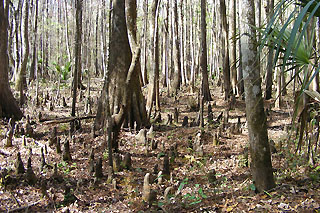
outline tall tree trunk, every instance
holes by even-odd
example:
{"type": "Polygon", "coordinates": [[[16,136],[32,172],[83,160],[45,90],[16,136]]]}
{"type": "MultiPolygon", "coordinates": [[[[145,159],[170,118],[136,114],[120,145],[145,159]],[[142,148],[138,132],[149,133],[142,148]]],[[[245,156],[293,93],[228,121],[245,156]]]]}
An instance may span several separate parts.
{"type": "Polygon", "coordinates": [[[236,53],[236,49],[237,51],[236,44],[236,21],[237,19],[236,0],[230,0],[230,23],[229,21],[230,27],[231,44],[230,47],[230,65],[231,65],[230,69],[231,81],[233,92],[236,96],[237,93],[239,96],[239,91],[237,91],[237,77],[236,60],[237,62],[236,53]]]}
{"type": "Polygon", "coordinates": [[[38,0],[36,0],[36,8],[35,15],[34,20],[35,18],[34,35],[33,52],[32,61],[31,65],[30,72],[29,82],[33,81],[35,78],[36,71],[37,65],[37,37],[38,19],[38,0]]]}
{"type": "MultiPolygon", "coordinates": [[[[76,25],[77,29],[76,28],[76,47],[77,45],[79,46],[74,48],[76,52],[73,54],[77,55],[75,57],[76,62],[75,65],[75,69],[77,69],[77,73],[76,71],[77,77],[77,82],[75,82],[78,88],[79,89],[83,90],[86,89],[84,85],[82,84],[82,49],[84,49],[82,46],[82,34],[83,34],[82,30],[83,26],[82,22],[83,16],[83,0],[77,0],[77,4],[76,5],[77,9],[76,14],[76,18],[78,18],[76,25]],[[80,6],[78,5],[79,3],[80,5],[80,6]],[[77,8],[80,7],[82,8],[77,8]]],[[[85,56],[83,57],[84,59],[85,57],[85,56]]]]}
{"type": "Polygon", "coordinates": [[[18,7],[15,11],[15,54],[16,58],[15,67],[15,71],[12,80],[16,81],[16,80],[18,76],[21,63],[21,54],[20,47],[19,32],[21,32],[21,18],[22,2],[23,1],[19,0],[18,5],[18,7]]]}
{"type": "Polygon", "coordinates": [[[224,88],[224,99],[227,100],[228,100],[231,91],[230,78],[230,69],[229,54],[228,29],[227,25],[226,8],[225,0],[220,0],[220,10],[222,29],[222,49],[223,67],[224,88]]]}
{"type": "MultiPolygon", "coordinates": [[[[244,89],[243,71],[242,64],[241,42],[239,39],[238,44],[238,46],[240,51],[239,52],[239,67],[237,71],[238,83],[238,91],[240,96],[243,100],[245,98],[244,89]]],[[[241,29],[242,23],[240,23],[240,13],[238,13],[238,30],[239,28],[241,32],[241,29]]],[[[237,1],[237,7],[239,11],[240,9],[240,3],[241,2],[237,1]]]]}
{"type": "MultiPolygon", "coordinates": [[[[100,129],[104,126],[107,113],[107,108],[110,107],[110,113],[113,118],[113,125],[112,129],[113,133],[113,146],[117,151],[118,145],[116,142],[120,128],[126,116],[130,117],[132,123],[137,121],[137,125],[141,124],[143,126],[147,125],[142,117],[136,117],[136,112],[133,111],[140,107],[140,105],[145,105],[139,97],[135,97],[137,100],[141,101],[139,106],[134,106],[129,97],[133,97],[137,94],[136,89],[141,88],[139,79],[135,78],[131,75],[137,69],[135,65],[132,69],[130,66],[132,56],[129,43],[127,28],[125,13],[125,0],[113,0],[112,21],[109,48],[109,57],[108,66],[104,86],[99,100],[97,114],[95,122],[94,129],[100,129]],[[131,77],[128,75],[129,67],[131,71],[130,73],[131,77]],[[127,85],[131,85],[130,90],[127,89],[127,85]],[[113,94],[107,98],[106,94],[113,94]]],[[[139,55],[139,48],[137,48],[133,59],[137,65],[136,61],[139,55]]],[[[140,115],[144,112],[140,112],[140,115]]]]}
{"type": "Polygon", "coordinates": [[[206,39],[207,41],[206,18],[206,0],[201,0],[201,41],[200,60],[200,69],[202,73],[202,94],[200,94],[204,97],[204,101],[211,101],[212,99],[210,93],[208,78],[207,59],[207,44],[206,39]]]}
{"type": "MultiPolygon", "coordinates": [[[[274,51],[272,45],[269,45],[268,49],[267,64],[266,73],[265,84],[266,86],[265,99],[268,100],[272,98],[272,94],[273,76],[273,69],[274,51]]],[[[274,0],[268,0],[266,10],[267,19],[270,20],[271,16],[273,15],[274,5],[274,0]]]]}
{"type": "Polygon", "coordinates": [[[150,34],[152,39],[151,40],[151,49],[153,66],[150,78],[150,81],[148,89],[147,106],[147,113],[149,119],[151,114],[151,113],[154,101],[155,101],[155,109],[156,111],[160,111],[159,90],[159,57],[158,26],[158,12],[159,0],[154,0],[151,7],[152,18],[151,19],[151,27],[150,34]]]}
{"type": "Polygon", "coordinates": [[[190,33],[189,40],[190,44],[191,64],[190,70],[191,86],[192,90],[194,89],[195,85],[195,52],[194,31],[196,31],[194,27],[193,21],[194,9],[191,5],[189,8],[189,15],[190,33]]]}
{"type": "MultiPolygon", "coordinates": [[[[22,91],[27,88],[26,77],[27,64],[29,55],[29,40],[28,36],[29,16],[29,1],[25,1],[24,6],[24,11],[23,28],[24,26],[23,35],[23,40],[24,38],[23,47],[24,47],[23,52],[23,59],[21,67],[21,69],[15,83],[16,90],[21,91],[22,91]]],[[[20,96],[22,95],[23,97],[23,94],[20,94],[20,96]]],[[[22,104],[24,103],[19,103],[22,104]]]]}
{"type": "Polygon", "coordinates": [[[8,48],[8,16],[9,4],[9,0],[0,0],[0,113],[0,117],[13,117],[18,120],[22,118],[23,115],[14,98],[9,86],[8,72],[9,70],[9,62],[7,50],[8,48]]]}
{"type": "MultiPolygon", "coordinates": [[[[147,33],[144,33],[143,38],[143,69],[142,73],[143,75],[143,79],[144,85],[146,85],[150,82],[148,82],[147,67],[147,60],[148,50],[147,45],[148,47],[147,37],[147,33]]],[[[148,32],[148,0],[144,0],[143,6],[144,16],[144,32],[148,32]]]]}
{"type": "Polygon", "coordinates": [[[99,67],[98,52],[98,48],[99,32],[98,28],[99,24],[99,11],[98,9],[96,16],[96,24],[95,35],[96,33],[95,38],[95,76],[98,77],[100,73],[99,71],[99,67]]]}
{"type": "MultiPolygon", "coordinates": [[[[127,113],[126,119],[127,121],[126,126],[127,124],[133,128],[136,121],[137,125],[137,129],[148,124],[148,121],[144,99],[141,88],[141,67],[140,61],[137,61],[133,74],[132,78],[130,80],[130,87],[132,90],[132,92],[126,96],[128,96],[128,100],[127,107],[131,111],[127,113]]],[[[128,34],[130,38],[131,50],[134,53],[140,48],[138,44],[137,33],[137,27],[136,23],[137,17],[137,2],[138,1],[134,0],[126,1],[126,17],[127,22],[128,34]]]]}
{"type": "Polygon", "coordinates": [[[244,24],[241,33],[241,46],[243,69],[245,92],[246,112],[249,136],[251,163],[251,171],[256,188],[260,192],[271,189],[275,186],[272,169],[271,156],[268,139],[266,116],[264,110],[261,87],[260,69],[259,65],[258,54],[256,43],[256,31],[250,26],[255,26],[254,0],[242,0],[241,3],[240,16],[244,24]]]}
{"type": "Polygon", "coordinates": [[[77,90],[79,83],[79,72],[81,72],[81,54],[82,28],[82,10],[83,0],[77,0],[76,5],[76,27],[75,46],[75,52],[74,50],[75,58],[75,65],[73,78],[73,82],[72,101],[72,110],[71,115],[75,117],[77,90]]]}
{"type": "Polygon", "coordinates": [[[163,37],[162,42],[163,42],[162,47],[162,71],[163,77],[162,81],[163,83],[163,87],[167,87],[167,88],[169,92],[168,77],[168,57],[169,53],[168,36],[168,30],[169,6],[167,1],[166,3],[164,3],[164,17],[162,28],[162,36],[160,37],[163,37]]]}
{"type": "MultiPolygon", "coordinates": [[[[49,66],[49,34],[49,30],[48,28],[44,28],[45,32],[45,42],[43,54],[44,54],[43,61],[43,73],[42,73],[44,78],[48,78],[49,74],[48,72],[49,66]]],[[[45,22],[46,22],[46,26],[49,26],[49,22],[50,18],[49,13],[49,0],[45,0],[46,16],[44,16],[45,22]]],[[[44,27],[44,24],[43,25],[44,27]]]]}
{"type": "Polygon", "coordinates": [[[184,27],[183,15],[184,17],[183,8],[183,1],[184,0],[180,1],[179,8],[180,9],[179,12],[178,19],[180,24],[179,25],[178,31],[180,54],[180,63],[181,63],[180,67],[181,81],[182,85],[186,85],[186,73],[185,75],[186,70],[184,69],[186,61],[184,57],[184,48],[185,50],[184,43],[184,39],[185,41],[184,34],[184,30],[183,25],[184,27]]]}
{"type": "Polygon", "coordinates": [[[69,26],[68,19],[67,0],[64,1],[65,5],[64,3],[65,7],[65,11],[64,16],[65,14],[65,24],[66,22],[65,32],[66,48],[67,49],[68,61],[71,61],[71,52],[69,42],[69,26]]]}
{"type": "Polygon", "coordinates": [[[184,50],[185,62],[185,67],[184,67],[186,74],[186,80],[189,85],[191,78],[190,67],[191,69],[191,50],[190,37],[191,31],[192,33],[190,26],[191,28],[191,24],[189,21],[190,18],[189,7],[191,7],[190,0],[186,0],[185,2],[184,13],[185,13],[184,18],[184,28],[185,37],[184,42],[185,42],[184,46],[185,46],[184,50]]]}
{"type": "Polygon", "coordinates": [[[181,84],[181,67],[180,52],[180,48],[178,36],[178,19],[177,4],[177,0],[172,0],[173,12],[172,18],[173,22],[172,24],[173,32],[172,38],[173,40],[173,50],[174,70],[174,78],[172,82],[172,88],[175,92],[176,94],[179,89],[181,84]]]}

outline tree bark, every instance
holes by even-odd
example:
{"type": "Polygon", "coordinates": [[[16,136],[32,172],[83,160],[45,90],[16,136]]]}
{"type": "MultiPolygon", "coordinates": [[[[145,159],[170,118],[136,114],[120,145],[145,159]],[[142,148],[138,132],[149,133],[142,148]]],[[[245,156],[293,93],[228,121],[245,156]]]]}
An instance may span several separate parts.
{"type": "Polygon", "coordinates": [[[172,25],[173,31],[172,37],[173,41],[173,51],[174,71],[174,77],[172,83],[172,88],[176,94],[179,89],[180,89],[181,81],[181,69],[180,52],[180,48],[178,36],[178,19],[177,4],[177,0],[174,0],[172,1],[173,11],[172,19],[173,21],[172,25]]]}
{"type": "Polygon", "coordinates": [[[202,96],[204,97],[204,101],[210,101],[212,100],[210,92],[208,78],[207,59],[207,44],[206,39],[207,41],[206,18],[206,0],[201,0],[201,41],[200,60],[200,69],[202,73],[202,96]]]}
{"type": "Polygon", "coordinates": [[[154,0],[151,7],[152,18],[151,19],[151,27],[150,34],[152,39],[151,40],[151,46],[152,60],[153,64],[152,71],[150,77],[150,82],[148,87],[147,108],[147,115],[149,119],[150,117],[154,101],[155,103],[156,112],[160,110],[159,91],[159,57],[158,26],[158,10],[159,0],[154,0]]]}
{"type": "MultiPolygon", "coordinates": [[[[26,77],[27,64],[29,55],[29,39],[28,35],[29,17],[29,1],[25,1],[24,6],[24,17],[23,22],[24,26],[23,35],[24,40],[23,44],[24,48],[24,53],[22,62],[21,69],[19,73],[15,83],[15,87],[17,91],[22,91],[27,88],[26,77]]],[[[20,94],[20,96],[23,96],[23,94],[20,94]]],[[[24,103],[19,103],[22,104],[24,103]]]]}
{"type": "Polygon", "coordinates": [[[19,37],[19,32],[21,32],[21,18],[22,2],[23,1],[19,0],[18,5],[18,7],[15,12],[15,54],[16,58],[15,65],[15,72],[12,79],[13,80],[15,81],[16,80],[18,76],[21,63],[21,54],[19,46],[20,42],[19,37]]]}
{"type": "Polygon", "coordinates": [[[32,61],[31,65],[30,72],[29,82],[33,81],[35,78],[36,71],[37,65],[37,48],[36,50],[37,44],[37,38],[38,20],[38,0],[36,0],[36,8],[35,15],[34,19],[35,19],[34,33],[34,37],[33,52],[32,61]]]}
{"type": "Polygon", "coordinates": [[[237,35],[236,28],[237,13],[236,4],[236,0],[231,0],[230,3],[230,27],[230,31],[231,39],[230,37],[231,42],[230,49],[230,71],[231,81],[233,92],[235,95],[239,95],[239,91],[237,91],[237,77],[236,60],[237,62],[236,53],[236,49],[237,51],[236,44],[236,33],[237,35]]]}
{"type": "Polygon", "coordinates": [[[260,192],[271,189],[275,186],[272,169],[271,156],[268,139],[266,116],[264,110],[261,87],[260,69],[259,65],[258,54],[256,43],[256,31],[250,26],[255,26],[254,0],[242,0],[241,2],[240,17],[242,17],[242,23],[244,23],[241,33],[241,48],[245,91],[246,112],[249,136],[251,163],[251,171],[256,188],[260,192]]]}
{"type": "Polygon", "coordinates": [[[222,35],[223,33],[222,40],[222,50],[223,68],[224,88],[224,99],[227,100],[228,100],[231,91],[230,78],[230,71],[229,52],[228,32],[227,22],[226,11],[226,7],[225,0],[220,0],[220,12],[222,23],[221,21],[222,27],[222,35]]]}
{"type": "MultiPolygon", "coordinates": [[[[104,126],[106,117],[107,108],[110,107],[110,114],[114,117],[113,128],[113,141],[116,141],[121,126],[126,116],[130,117],[130,123],[137,122],[137,125],[143,126],[147,125],[147,122],[142,115],[147,115],[142,111],[136,111],[143,109],[144,104],[142,96],[138,97],[139,92],[137,90],[141,88],[139,79],[134,75],[131,77],[129,82],[130,86],[130,90],[126,90],[126,80],[127,78],[132,56],[129,43],[125,13],[125,0],[113,0],[112,23],[109,47],[110,51],[109,57],[107,78],[105,80],[104,86],[99,100],[97,114],[94,129],[100,129],[104,126]],[[107,100],[106,94],[112,94],[107,100]],[[132,98],[137,100],[135,102],[131,102],[132,98]],[[140,118],[136,115],[142,116],[140,118]],[[107,101],[109,102],[107,106],[107,101]]],[[[131,73],[131,76],[136,70],[136,65],[131,73]]],[[[114,142],[114,148],[117,149],[117,144],[114,142]]]]}
{"type": "MultiPolygon", "coordinates": [[[[141,65],[139,60],[137,63],[133,72],[133,76],[130,80],[130,87],[133,91],[128,94],[128,104],[127,108],[132,110],[127,113],[125,126],[129,125],[133,128],[136,121],[138,129],[139,128],[148,124],[148,121],[144,99],[141,88],[142,77],[141,72],[141,65]]],[[[137,16],[137,2],[138,1],[134,0],[126,1],[126,17],[129,38],[130,38],[131,51],[134,53],[139,48],[137,36],[137,28],[136,24],[137,16]]],[[[158,74],[159,77],[159,71],[158,74]]]]}
{"type": "Polygon", "coordinates": [[[98,77],[100,73],[99,70],[99,66],[98,61],[99,63],[98,56],[98,44],[99,32],[98,28],[99,24],[99,9],[97,12],[96,19],[96,23],[95,34],[96,32],[95,39],[95,76],[98,77]]]}
{"type": "Polygon", "coordinates": [[[8,16],[9,4],[9,0],[0,0],[0,109],[0,113],[2,110],[2,114],[0,114],[0,117],[12,117],[17,120],[22,119],[23,115],[14,98],[9,86],[8,72],[9,68],[9,61],[7,52],[8,46],[8,16]]]}
{"type": "MultiPolygon", "coordinates": [[[[241,46],[241,42],[239,39],[238,44],[238,46],[240,51],[239,52],[239,67],[237,71],[238,88],[239,96],[243,99],[245,99],[244,88],[243,72],[242,65],[242,61],[241,46]]],[[[242,24],[240,22],[240,13],[238,13],[238,30],[239,28],[241,32],[241,28],[242,24]]],[[[240,9],[240,3],[241,2],[237,1],[237,7],[239,11],[240,9]]]]}
{"type": "MultiPolygon", "coordinates": [[[[144,51],[143,60],[143,72],[142,70],[143,75],[143,79],[144,85],[146,85],[150,82],[148,80],[147,69],[147,55],[148,50],[147,45],[148,47],[147,37],[147,33],[145,33],[143,36],[143,47],[144,51]]],[[[143,6],[144,14],[144,32],[149,32],[148,31],[148,0],[144,0],[143,6]]]]}
{"type": "Polygon", "coordinates": [[[76,5],[76,27],[75,46],[75,53],[74,51],[75,57],[75,65],[73,78],[73,82],[72,101],[72,109],[71,116],[75,116],[76,102],[77,93],[77,89],[79,84],[79,72],[81,72],[81,54],[82,26],[82,8],[83,0],[77,0],[76,5]]]}
{"type": "MultiPolygon", "coordinates": [[[[268,100],[272,98],[272,94],[273,76],[273,64],[274,54],[274,50],[271,44],[270,44],[268,48],[267,65],[265,85],[266,85],[265,99],[268,100]]],[[[267,19],[270,20],[270,18],[273,14],[274,6],[274,0],[268,0],[266,11],[267,19]]]]}

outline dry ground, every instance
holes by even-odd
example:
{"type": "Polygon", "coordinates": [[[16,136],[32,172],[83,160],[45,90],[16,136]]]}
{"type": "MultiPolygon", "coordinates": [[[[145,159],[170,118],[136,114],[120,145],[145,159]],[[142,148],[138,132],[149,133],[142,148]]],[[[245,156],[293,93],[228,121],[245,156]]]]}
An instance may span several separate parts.
{"type": "MultiPolygon", "coordinates": [[[[57,154],[54,147],[50,147],[48,142],[50,131],[55,125],[58,129],[58,134],[62,143],[69,138],[69,124],[59,124],[49,125],[37,121],[37,117],[40,110],[45,118],[65,117],[70,115],[71,98],[66,98],[69,107],[65,108],[60,105],[60,101],[55,101],[54,111],[49,111],[49,103],[38,107],[34,107],[35,88],[30,88],[28,106],[24,110],[26,115],[30,115],[36,135],[35,139],[27,136],[27,146],[22,146],[22,136],[15,137],[11,148],[5,148],[5,135],[7,128],[7,122],[0,121],[0,168],[2,173],[6,168],[10,174],[0,179],[0,212],[12,211],[17,209],[21,211],[38,212],[50,211],[59,212],[65,212],[69,210],[73,212],[143,212],[147,211],[164,212],[320,212],[320,180],[319,157],[315,155],[316,163],[314,167],[308,166],[304,153],[297,155],[293,154],[295,147],[293,140],[287,140],[288,135],[285,131],[285,126],[290,124],[292,109],[292,98],[285,96],[286,103],[283,109],[272,109],[268,118],[269,136],[275,143],[277,152],[272,155],[275,178],[277,185],[273,191],[256,194],[251,178],[246,154],[247,146],[247,131],[245,123],[245,106],[243,101],[237,100],[234,110],[230,110],[230,122],[220,138],[218,146],[213,144],[213,136],[217,130],[218,124],[207,124],[207,105],[205,105],[205,120],[206,126],[201,130],[197,127],[181,127],[183,117],[187,115],[191,121],[197,114],[189,111],[188,102],[197,95],[184,91],[179,92],[177,102],[165,92],[161,91],[161,102],[163,123],[154,123],[154,140],[159,141],[158,149],[147,151],[145,145],[135,140],[136,131],[122,130],[119,141],[121,154],[129,152],[132,156],[132,170],[123,170],[115,174],[116,188],[107,182],[107,154],[105,150],[103,135],[93,138],[90,133],[93,123],[92,119],[83,120],[81,129],[76,132],[74,139],[70,141],[72,162],[68,163],[62,161],[61,155],[57,154]],[[157,203],[150,208],[142,200],[142,188],[144,175],[148,172],[152,173],[154,167],[157,163],[160,171],[163,164],[162,154],[169,149],[174,142],[178,144],[178,156],[171,163],[172,179],[159,184],[155,183],[151,187],[157,191],[157,203]],[[32,148],[32,164],[33,170],[39,180],[34,186],[30,185],[21,177],[14,175],[14,164],[17,152],[21,152],[22,160],[26,166],[30,148],[32,148]],[[88,159],[91,148],[95,148],[95,158],[102,157],[104,177],[96,182],[93,175],[89,173],[88,159]],[[52,178],[53,169],[47,168],[40,170],[40,149],[47,144],[46,162],[51,165],[58,164],[58,171],[61,181],[52,178]],[[200,156],[192,148],[191,144],[196,140],[198,131],[202,132],[201,140],[204,145],[204,155],[200,156]],[[171,125],[164,125],[168,113],[173,113],[174,106],[180,109],[179,122],[171,125]],[[71,186],[72,193],[76,196],[76,201],[63,203],[65,185],[71,186]],[[241,134],[233,134],[229,132],[230,123],[236,123],[239,115],[243,130],[241,134]],[[175,195],[166,203],[163,198],[164,191],[168,186],[173,186],[175,195]],[[216,173],[216,181],[212,185],[208,181],[207,174],[214,169],[216,173]],[[42,196],[40,181],[45,182],[47,190],[47,196],[42,196]]],[[[227,106],[222,99],[222,95],[218,89],[212,89],[214,102],[212,100],[214,120],[227,106]]],[[[43,96],[48,93],[55,98],[57,85],[53,85],[49,83],[40,83],[40,89],[43,96]]],[[[91,93],[95,104],[102,82],[96,79],[92,83],[91,93]]],[[[70,97],[70,89],[61,85],[61,96],[70,97]]],[[[78,115],[83,115],[85,98],[81,98],[78,110],[78,115]]],[[[273,105],[269,101],[266,106],[273,105]]]]}

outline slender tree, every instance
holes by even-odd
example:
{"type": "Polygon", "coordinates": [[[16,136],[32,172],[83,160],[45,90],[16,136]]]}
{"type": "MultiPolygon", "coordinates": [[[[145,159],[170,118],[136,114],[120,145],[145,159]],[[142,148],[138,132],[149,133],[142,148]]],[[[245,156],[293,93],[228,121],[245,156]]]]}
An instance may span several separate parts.
{"type": "MultiPolygon", "coordinates": [[[[29,38],[28,34],[29,18],[29,1],[25,1],[24,4],[24,8],[23,31],[23,39],[24,37],[23,48],[24,46],[23,53],[24,53],[22,62],[21,69],[16,80],[15,85],[16,90],[21,91],[27,87],[26,79],[27,61],[28,63],[29,53],[29,38]]],[[[21,92],[20,95],[20,96],[24,96],[23,95],[21,92]]],[[[19,103],[22,104],[24,103],[19,103]]],[[[22,101],[22,97],[21,98],[22,101]]]]}
{"type": "MultiPolygon", "coordinates": [[[[265,83],[266,86],[265,99],[268,100],[272,98],[272,94],[273,76],[273,65],[274,51],[272,45],[269,45],[268,50],[266,74],[265,83]]],[[[274,0],[268,0],[266,10],[267,19],[270,21],[270,19],[273,14],[274,4],[274,0]]]]}
{"type": "Polygon", "coordinates": [[[230,71],[229,52],[229,48],[228,31],[227,22],[226,9],[226,5],[225,0],[220,0],[220,12],[221,18],[222,38],[221,36],[222,42],[222,57],[223,63],[222,70],[223,68],[224,88],[224,98],[226,101],[229,97],[231,91],[230,76],[230,71]]]}
{"type": "Polygon", "coordinates": [[[159,54],[158,23],[158,10],[159,0],[154,0],[152,3],[151,10],[152,14],[151,23],[151,27],[150,34],[152,39],[151,49],[153,65],[150,80],[148,91],[147,105],[147,109],[148,117],[150,117],[154,101],[155,101],[156,105],[156,111],[160,111],[159,90],[159,54]]]}
{"type": "Polygon", "coordinates": [[[172,18],[172,31],[173,47],[173,51],[174,71],[174,77],[172,82],[172,86],[173,90],[177,93],[178,89],[180,88],[181,80],[181,65],[180,50],[180,46],[178,36],[178,19],[177,4],[177,0],[172,0],[173,11],[172,18]]]}
{"type": "Polygon", "coordinates": [[[10,89],[9,84],[8,73],[9,69],[8,48],[8,18],[9,4],[9,0],[1,0],[0,3],[0,117],[4,116],[7,117],[13,117],[16,119],[21,119],[23,115],[16,102],[10,89]]]}
{"type": "MultiPolygon", "coordinates": [[[[148,83],[147,66],[147,60],[148,50],[147,45],[148,47],[147,37],[147,33],[144,33],[143,38],[143,71],[142,69],[143,81],[144,85],[148,84],[149,82],[148,83]]],[[[148,32],[148,0],[144,0],[143,4],[144,20],[144,32],[148,32]]]]}
{"type": "Polygon", "coordinates": [[[94,55],[95,59],[95,76],[98,77],[100,73],[99,70],[99,64],[98,53],[98,49],[99,33],[99,27],[98,29],[99,23],[99,11],[98,9],[96,16],[96,20],[95,37],[95,57],[94,55]]]}
{"type": "Polygon", "coordinates": [[[202,73],[202,97],[203,95],[205,101],[211,101],[212,99],[210,93],[208,78],[207,59],[207,41],[206,43],[207,38],[207,34],[206,13],[207,8],[206,5],[206,0],[201,0],[201,41],[200,60],[200,69],[202,73]]]}
{"type": "Polygon", "coordinates": [[[258,191],[262,192],[265,190],[269,190],[275,186],[272,169],[271,156],[268,139],[266,116],[264,110],[261,87],[260,69],[259,64],[256,39],[256,31],[250,26],[255,26],[254,0],[241,0],[240,18],[241,16],[243,25],[241,31],[241,45],[242,61],[244,80],[245,92],[246,112],[249,136],[250,150],[251,160],[252,158],[251,167],[251,171],[255,185],[258,191]]]}
{"type": "Polygon", "coordinates": [[[237,13],[236,0],[231,0],[230,3],[230,23],[230,39],[231,43],[230,48],[230,71],[231,81],[233,92],[235,95],[240,93],[237,90],[237,70],[236,66],[237,58],[236,54],[237,50],[236,45],[237,45],[236,40],[236,33],[237,35],[236,29],[237,13]]]}
{"type": "Polygon", "coordinates": [[[30,72],[29,82],[33,81],[35,78],[36,71],[37,65],[37,37],[38,31],[37,33],[38,25],[38,0],[36,0],[36,4],[34,20],[34,37],[33,50],[32,61],[31,65],[30,72]]]}
{"type": "Polygon", "coordinates": [[[76,28],[75,45],[75,49],[74,53],[75,57],[75,65],[73,79],[72,101],[72,110],[71,115],[75,117],[76,102],[78,83],[79,85],[79,74],[77,73],[81,72],[81,54],[82,34],[82,10],[83,0],[77,0],[76,5],[76,28]]]}
{"type": "MultiPolygon", "coordinates": [[[[240,51],[238,51],[239,53],[239,65],[237,71],[237,78],[238,82],[237,86],[239,95],[243,100],[245,98],[244,89],[243,73],[242,64],[241,44],[241,43],[239,39],[237,45],[240,51]]],[[[237,1],[237,10],[240,10],[240,3],[241,2],[237,1]]],[[[238,21],[237,25],[238,27],[238,29],[240,29],[242,25],[240,22],[241,21],[238,21]]],[[[237,14],[238,20],[241,20],[240,19],[240,13],[237,14]]]]}

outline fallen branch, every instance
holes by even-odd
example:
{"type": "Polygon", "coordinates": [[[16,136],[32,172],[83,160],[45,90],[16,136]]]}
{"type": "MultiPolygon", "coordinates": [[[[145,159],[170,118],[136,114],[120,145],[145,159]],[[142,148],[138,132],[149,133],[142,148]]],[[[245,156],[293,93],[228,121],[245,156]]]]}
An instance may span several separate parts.
{"type": "Polygon", "coordinates": [[[20,212],[20,211],[29,209],[31,207],[36,205],[42,201],[40,199],[39,201],[29,204],[25,206],[20,207],[13,209],[12,209],[8,211],[9,213],[14,212],[20,212]]]}
{"type": "Polygon", "coordinates": [[[71,117],[61,118],[57,118],[50,120],[48,119],[44,120],[40,120],[40,122],[46,125],[51,124],[67,123],[70,122],[77,120],[91,119],[96,118],[96,115],[87,115],[89,116],[77,117],[71,117]]]}

